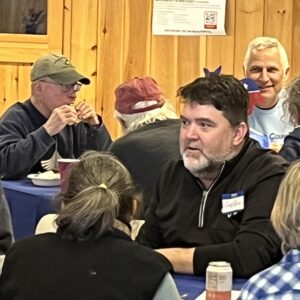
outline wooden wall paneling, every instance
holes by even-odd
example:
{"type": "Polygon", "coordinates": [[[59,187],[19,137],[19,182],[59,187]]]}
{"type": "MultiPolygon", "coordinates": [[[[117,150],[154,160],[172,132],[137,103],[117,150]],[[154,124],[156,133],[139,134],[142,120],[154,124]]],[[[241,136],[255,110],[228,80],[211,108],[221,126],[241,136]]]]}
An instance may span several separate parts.
{"type": "Polygon", "coordinates": [[[178,88],[191,82],[195,79],[201,76],[203,68],[206,66],[206,59],[207,55],[206,50],[206,37],[204,36],[201,37],[197,36],[179,36],[177,39],[177,64],[175,64],[177,76],[176,86],[171,90],[171,99],[173,103],[176,108],[178,114],[180,114],[181,107],[179,102],[176,96],[178,88]]]}
{"type": "MultiPolygon", "coordinates": [[[[151,68],[150,72],[152,77],[156,79],[160,86],[163,92],[163,94],[175,107],[178,107],[175,96],[178,88],[178,81],[180,80],[179,73],[179,62],[178,43],[179,37],[171,35],[152,35],[152,26],[151,28],[151,68]]],[[[153,16],[153,5],[151,11],[153,16]]],[[[179,109],[177,108],[177,113],[179,109]]]]}
{"type": "Polygon", "coordinates": [[[177,81],[178,87],[186,84],[192,81],[196,78],[201,76],[203,72],[203,67],[206,67],[206,59],[207,55],[206,48],[206,37],[192,36],[178,36],[178,54],[177,58],[178,64],[177,62],[178,74],[177,81]]]}
{"type": "Polygon", "coordinates": [[[29,98],[31,94],[31,84],[30,80],[31,64],[16,64],[4,63],[0,65],[0,115],[9,107],[13,104],[18,101],[23,102],[29,98]]]}
{"type": "Polygon", "coordinates": [[[174,36],[160,35],[152,35],[151,52],[151,76],[156,79],[160,86],[162,90],[164,95],[171,103],[175,104],[174,96],[176,92],[178,85],[178,37],[174,36]]]}
{"type": "Polygon", "coordinates": [[[222,74],[234,74],[234,59],[235,55],[234,51],[235,35],[235,0],[227,0],[226,5],[226,14],[225,23],[226,36],[207,36],[207,53],[206,66],[211,70],[215,70],[220,64],[222,67],[222,74]]]}
{"type": "Polygon", "coordinates": [[[8,106],[7,105],[6,90],[5,81],[7,64],[3,63],[1,63],[0,66],[0,116],[1,116],[8,106]]]}
{"type": "Polygon", "coordinates": [[[263,31],[264,5],[264,0],[236,0],[235,32],[234,71],[234,75],[238,78],[244,78],[243,63],[246,50],[249,42],[255,37],[263,35],[263,31]]]}
{"type": "MultiPolygon", "coordinates": [[[[62,28],[63,6],[63,0],[57,0],[55,1],[47,0],[47,13],[48,11],[47,20],[47,35],[19,34],[0,34],[0,61],[4,62],[21,63],[32,63],[40,56],[48,52],[57,52],[61,53],[62,49],[62,28]]],[[[37,6],[39,0],[34,0],[37,6]]],[[[9,3],[13,4],[14,2],[9,3]]]]}
{"type": "Polygon", "coordinates": [[[35,61],[38,57],[50,51],[49,50],[46,44],[36,44],[35,45],[27,43],[26,44],[22,44],[22,47],[20,47],[20,43],[10,43],[0,42],[0,62],[23,63],[31,63],[35,61]]]}
{"type": "Polygon", "coordinates": [[[62,53],[63,37],[63,28],[64,0],[55,0],[55,2],[50,0],[48,0],[48,24],[47,30],[48,34],[47,35],[49,47],[49,52],[57,52],[62,53]]]}
{"type": "MultiPolygon", "coordinates": [[[[298,0],[294,0],[293,3],[293,13],[292,20],[293,18],[292,29],[292,38],[291,36],[292,41],[291,54],[290,61],[292,68],[291,77],[292,79],[296,77],[296,76],[300,76],[300,56],[299,54],[300,44],[300,1],[298,0]]],[[[287,31],[286,34],[290,34],[287,31]]]]}
{"type": "Polygon", "coordinates": [[[123,81],[124,51],[124,36],[125,0],[98,0],[98,38],[97,61],[97,89],[96,93],[97,97],[96,108],[97,112],[101,113],[104,121],[113,139],[118,138],[121,134],[121,130],[117,121],[114,117],[114,89],[123,81]]]}
{"type": "Polygon", "coordinates": [[[30,76],[32,65],[30,64],[22,64],[18,65],[17,85],[18,88],[17,93],[18,100],[23,102],[29,98],[30,98],[31,94],[31,85],[30,76]]]}
{"type": "MultiPolygon", "coordinates": [[[[272,36],[277,38],[282,44],[286,50],[289,58],[291,57],[292,42],[293,18],[293,0],[265,0],[265,6],[264,29],[264,36],[272,36]]],[[[292,65],[291,69],[294,67],[292,65]]]]}
{"type": "Polygon", "coordinates": [[[70,59],[78,71],[88,77],[91,81],[90,85],[82,87],[81,91],[78,94],[78,98],[77,102],[84,99],[94,107],[96,106],[96,80],[97,58],[97,17],[98,17],[97,13],[98,5],[97,1],[91,0],[87,0],[83,1],[79,0],[73,0],[72,3],[71,26],[72,30],[71,34],[70,59]]]}
{"type": "Polygon", "coordinates": [[[124,31],[124,55],[123,70],[124,80],[130,79],[136,76],[140,76],[149,75],[150,71],[150,57],[151,35],[151,27],[152,9],[151,0],[125,0],[124,31]]]}
{"type": "Polygon", "coordinates": [[[9,107],[14,103],[19,100],[18,97],[18,66],[17,64],[3,63],[2,63],[0,68],[1,78],[2,79],[0,83],[0,110],[2,114],[8,107],[9,107]]]}
{"type": "MultiPolygon", "coordinates": [[[[180,71],[184,68],[185,62],[187,63],[185,71],[188,72],[190,65],[183,53],[185,45],[183,41],[184,37],[169,35],[152,35],[152,25],[150,29],[151,35],[151,76],[156,79],[162,90],[164,96],[174,107],[177,113],[180,114],[180,106],[176,98],[176,93],[180,84],[186,80],[185,75],[180,71]]],[[[186,39],[193,42],[187,46],[190,50],[189,54],[193,53],[193,57],[197,57],[198,53],[198,37],[194,38],[189,37],[186,39]],[[196,50],[192,47],[196,45],[196,50]]],[[[153,6],[152,4],[151,15],[153,17],[153,6]]]]}
{"type": "Polygon", "coordinates": [[[150,32],[151,44],[150,73],[153,78],[157,81],[162,90],[164,97],[173,104],[176,109],[177,106],[176,97],[175,97],[178,86],[178,80],[180,80],[178,73],[179,56],[178,51],[178,37],[170,35],[153,35],[152,30],[153,2],[152,4],[151,9],[151,23],[150,32]]]}
{"type": "Polygon", "coordinates": [[[71,55],[71,46],[72,26],[72,0],[64,0],[63,19],[63,47],[62,51],[65,56],[70,57],[71,55]]]}

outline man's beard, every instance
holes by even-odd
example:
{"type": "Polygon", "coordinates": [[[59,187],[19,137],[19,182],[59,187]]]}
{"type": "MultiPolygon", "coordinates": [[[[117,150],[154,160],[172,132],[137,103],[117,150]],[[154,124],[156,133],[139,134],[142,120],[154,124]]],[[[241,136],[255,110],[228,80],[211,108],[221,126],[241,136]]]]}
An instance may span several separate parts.
{"type": "Polygon", "coordinates": [[[219,172],[221,168],[225,161],[231,160],[233,158],[238,154],[238,150],[232,145],[228,145],[226,153],[215,155],[213,156],[209,154],[202,150],[196,157],[193,153],[189,153],[188,149],[183,150],[181,146],[180,150],[183,160],[185,168],[189,170],[194,176],[198,178],[207,180],[214,179],[219,172]]]}
{"type": "Polygon", "coordinates": [[[195,157],[186,153],[186,151],[184,151],[182,155],[183,160],[185,168],[189,170],[195,177],[200,178],[204,178],[209,177],[210,174],[214,174],[219,171],[221,167],[224,162],[224,160],[211,159],[208,158],[202,153],[200,157],[195,157]]]}

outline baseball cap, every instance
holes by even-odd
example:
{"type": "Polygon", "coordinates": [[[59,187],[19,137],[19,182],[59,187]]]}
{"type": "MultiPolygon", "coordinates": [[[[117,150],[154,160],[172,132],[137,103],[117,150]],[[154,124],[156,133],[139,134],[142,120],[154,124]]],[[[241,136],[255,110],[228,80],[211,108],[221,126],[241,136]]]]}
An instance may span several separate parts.
{"type": "Polygon", "coordinates": [[[115,90],[115,94],[116,98],[115,103],[115,108],[118,112],[126,114],[133,114],[152,110],[158,108],[162,107],[165,102],[162,96],[162,92],[156,81],[151,77],[146,76],[142,77],[135,77],[125,82],[118,86],[115,90]]]}
{"type": "Polygon", "coordinates": [[[261,105],[264,103],[264,99],[259,88],[257,84],[253,79],[249,78],[244,78],[240,80],[240,81],[248,92],[249,97],[249,101],[248,114],[251,114],[253,110],[256,105],[261,105]]]}
{"type": "Polygon", "coordinates": [[[43,78],[48,77],[59,84],[66,85],[71,84],[75,82],[79,82],[86,85],[90,83],[89,79],[83,75],[77,72],[75,68],[66,57],[50,53],[39,58],[33,65],[31,72],[31,81],[35,81],[43,78]]]}

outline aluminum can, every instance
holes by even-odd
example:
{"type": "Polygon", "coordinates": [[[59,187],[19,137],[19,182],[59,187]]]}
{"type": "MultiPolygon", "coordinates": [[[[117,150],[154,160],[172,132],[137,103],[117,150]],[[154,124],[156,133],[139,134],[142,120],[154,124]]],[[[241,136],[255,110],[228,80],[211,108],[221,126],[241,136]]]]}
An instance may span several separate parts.
{"type": "Polygon", "coordinates": [[[232,269],[229,262],[222,261],[218,261],[214,262],[210,262],[206,270],[206,300],[231,300],[232,280],[232,269]]]}

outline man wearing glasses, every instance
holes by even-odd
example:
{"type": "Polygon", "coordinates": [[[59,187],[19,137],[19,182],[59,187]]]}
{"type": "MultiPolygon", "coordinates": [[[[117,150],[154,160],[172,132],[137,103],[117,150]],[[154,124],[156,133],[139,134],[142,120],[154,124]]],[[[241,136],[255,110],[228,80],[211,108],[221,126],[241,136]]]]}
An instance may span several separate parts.
{"type": "Polygon", "coordinates": [[[11,106],[0,119],[0,173],[3,178],[19,178],[31,173],[53,169],[57,168],[57,159],[61,157],[66,158],[77,158],[86,150],[107,150],[111,142],[111,138],[101,118],[89,104],[84,101],[80,101],[75,104],[77,93],[80,89],[82,84],[86,85],[90,83],[89,79],[77,72],[75,68],[66,57],[53,54],[48,54],[41,57],[34,63],[31,73],[31,87],[32,93],[31,98],[23,103],[18,102],[11,106]]]}

